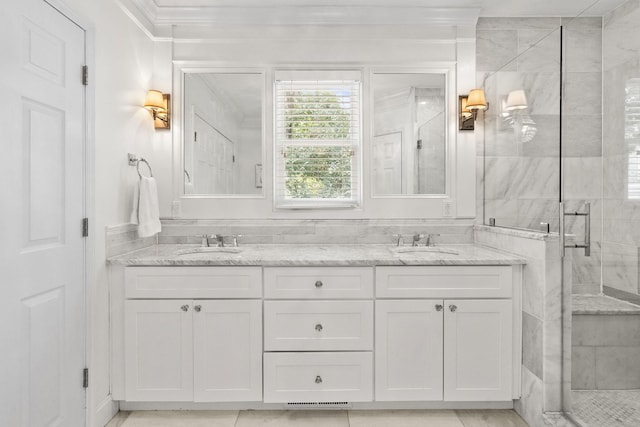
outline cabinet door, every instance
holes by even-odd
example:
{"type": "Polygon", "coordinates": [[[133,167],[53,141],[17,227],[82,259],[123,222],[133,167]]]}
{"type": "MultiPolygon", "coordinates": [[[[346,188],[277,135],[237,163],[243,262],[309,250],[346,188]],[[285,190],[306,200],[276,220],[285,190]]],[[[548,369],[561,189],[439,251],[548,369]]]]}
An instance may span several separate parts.
{"type": "Polygon", "coordinates": [[[442,400],[443,368],[443,325],[442,300],[377,300],[376,304],[375,327],[376,334],[375,351],[375,376],[376,380],[375,393],[376,401],[397,401],[442,400]]]}
{"type": "Polygon", "coordinates": [[[125,391],[127,401],[189,401],[193,399],[193,345],[192,322],[192,300],[126,300],[125,305],[125,391]]]}
{"type": "Polygon", "coordinates": [[[449,401],[511,401],[512,371],[512,300],[446,300],[445,305],[444,352],[445,356],[444,371],[444,400],[449,401]]]}
{"type": "Polygon", "coordinates": [[[218,300],[214,301],[196,300],[194,304],[194,400],[198,402],[249,401],[262,401],[262,300],[218,300]]]}

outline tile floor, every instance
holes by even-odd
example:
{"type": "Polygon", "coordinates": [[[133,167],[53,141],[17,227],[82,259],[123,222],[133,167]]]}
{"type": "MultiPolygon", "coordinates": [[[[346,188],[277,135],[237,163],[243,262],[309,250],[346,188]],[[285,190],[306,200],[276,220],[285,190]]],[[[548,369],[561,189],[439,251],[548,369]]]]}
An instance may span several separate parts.
{"type": "Polygon", "coordinates": [[[640,426],[640,390],[611,390],[607,391],[599,390],[591,390],[587,391],[573,391],[572,395],[573,399],[573,416],[585,426],[592,427],[636,427],[640,426]]]}
{"type": "Polygon", "coordinates": [[[296,411],[139,411],[119,413],[106,427],[256,427],[260,426],[275,427],[528,427],[526,423],[512,410],[408,410],[386,411],[382,410],[372,411],[363,410],[351,411],[296,411]]]}

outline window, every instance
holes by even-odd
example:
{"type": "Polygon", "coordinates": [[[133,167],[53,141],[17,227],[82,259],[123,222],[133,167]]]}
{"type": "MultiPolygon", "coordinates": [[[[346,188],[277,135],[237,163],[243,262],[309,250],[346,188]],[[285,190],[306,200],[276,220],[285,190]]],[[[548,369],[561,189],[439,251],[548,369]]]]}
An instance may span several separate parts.
{"type": "Polygon", "coordinates": [[[636,200],[640,199],[640,78],[632,78],[627,81],[625,90],[626,94],[625,101],[625,139],[628,150],[628,170],[627,179],[628,183],[627,194],[629,200],[636,200]]]}
{"type": "Polygon", "coordinates": [[[358,72],[321,72],[292,71],[276,73],[275,96],[275,147],[276,171],[275,190],[276,208],[337,208],[358,207],[360,203],[361,126],[360,122],[361,108],[361,84],[358,72]]]}

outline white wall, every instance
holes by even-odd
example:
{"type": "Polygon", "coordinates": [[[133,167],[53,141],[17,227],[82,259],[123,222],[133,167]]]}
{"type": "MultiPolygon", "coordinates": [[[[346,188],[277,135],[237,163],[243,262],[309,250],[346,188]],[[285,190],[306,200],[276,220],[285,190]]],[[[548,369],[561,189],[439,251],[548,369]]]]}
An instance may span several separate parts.
{"type": "Polygon", "coordinates": [[[132,203],[132,189],[137,175],[135,169],[127,165],[127,153],[132,152],[147,157],[153,166],[157,154],[163,148],[153,129],[149,113],[142,107],[147,90],[154,85],[154,42],[129,19],[114,1],[63,0],[66,8],[88,29],[89,50],[90,84],[89,92],[93,91],[95,99],[94,130],[89,133],[95,137],[89,144],[93,145],[95,154],[95,176],[94,187],[89,190],[93,197],[88,203],[93,205],[93,215],[90,214],[91,236],[94,256],[92,265],[88,265],[91,274],[88,285],[90,295],[89,358],[90,378],[89,401],[89,426],[103,426],[116,408],[111,402],[109,378],[109,313],[108,280],[105,259],[105,226],[128,222],[132,203]]]}

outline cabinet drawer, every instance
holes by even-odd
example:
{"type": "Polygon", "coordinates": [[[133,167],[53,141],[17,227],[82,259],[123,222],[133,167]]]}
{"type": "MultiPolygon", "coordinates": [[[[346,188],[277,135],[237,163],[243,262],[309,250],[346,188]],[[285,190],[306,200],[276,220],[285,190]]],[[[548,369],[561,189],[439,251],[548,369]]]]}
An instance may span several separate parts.
{"type": "Polygon", "coordinates": [[[312,298],[323,299],[346,299],[369,298],[373,296],[373,267],[287,267],[279,268],[264,268],[265,292],[265,298],[288,299],[308,299],[312,298]]]}
{"type": "Polygon", "coordinates": [[[416,297],[439,298],[510,298],[512,294],[512,266],[418,266],[414,267],[376,267],[376,293],[377,297],[411,298],[416,297]]]}
{"type": "Polygon", "coordinates": [[[264,343],[265,351],[313,351],[336,350],[372,350],[373,344],[373,301],[310,301],[265,301],[264,312],[264,343]]]}
{"type": "Polygon", "coordinates": [[[372,352],[353,352],[347,353],[333,352],[331,353],[264,353],[264,403],[289,402],[356,402],[371,401],[373,396],[372,352]]]}
{"type": "Polygon", "coordinates": [[[125,269],[125,298],[163,299],[168,298],[262,298],[261,279],[261,267],[188,267],[129,267],[125,269]]]}

